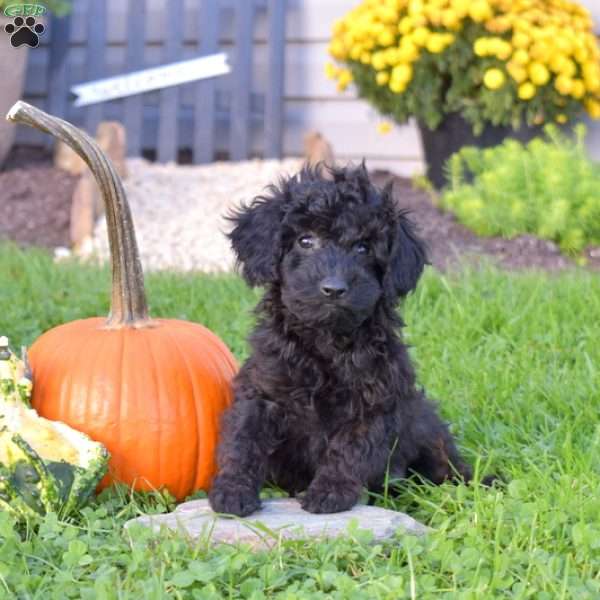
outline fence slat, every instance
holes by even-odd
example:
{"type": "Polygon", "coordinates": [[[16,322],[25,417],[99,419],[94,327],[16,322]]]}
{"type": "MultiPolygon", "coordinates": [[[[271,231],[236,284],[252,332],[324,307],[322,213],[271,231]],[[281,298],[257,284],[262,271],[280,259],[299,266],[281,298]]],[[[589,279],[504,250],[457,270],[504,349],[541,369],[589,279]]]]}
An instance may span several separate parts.
{"type": "Polygon", "coordinates": [[[48,109],[50,113],[61,118],[65,118],[67,114],[67,96],[64,90],[68,87],[67,70],[67,63],[69,46],[70,24],[71,21],[69,16],[63,17],[58,17],[53,15],[51,19],[51,35],[48,66],[48,109]]]}
{"type": "MultiPolygon", "coordinates": [[[[144,68],[145,33],[146,0],[139,0],[135,3],[130,1],[128,9],[127,36],[127,49],[123,73],[136,71],[144,68]]],[[[143,95],[139,94],[134,96],[127,97],[124,101],[123,118],[127,134],[127,155],[132,156],[140,156],[142,147],[143,105],[143,95]]]]}
{"type": "Polygon", "coordinates": [[[235,62],[231,80],[232,84],[230,154],[232,160],[248,159],[250,118],[250,99],[252,79],[252,40],[254,9],[254,0],[237,0],[235,4],[235,38],[236,42],[235,55],[235,62]]]}
{"type": "Polygon", "coordinates": [[[270,80],[266,90],[264,122],[265,146],[264,158],[280,158],[282,153],[282,129],[283,107],[284,79],[285,47],[285,26],[286,0],[268,0],[268,65],[270,80]]]}
{"type": "MultiPolygon", "coordinates": [[[[106,48],[106,18],[107,6],[105,2],[99,2],[96,0],[89,0],[87,5],[88,7],[88,21],[87,60],[87,81],[92,81],[104,77],[104,59],[106,48]]],[[[85,128],[90,135],[95,135],[97,127],[102,119],[103,113],[103,102],[89,106],[86,111],[85,122],[85,128]]]]}
{"type": "MultiPolygon", "coordinates": [[[[215,79],[200,80],[195,86],[194,115],[195,126],[193,148],[193,159],[196,164],[212,162],[214,157],[215,139],[215,118],[216,114],[215,79]]],[[[218,50],[218,39],[219,33],[218,29],[219,3],[212,0],[202,0],[199,12],[198,30],[201,37],[198,49],[200,55],[206,55],[214,53],[218,50]]]]}
{"type": "Polygon", "coordinates": [[[183,146],[192,149],[195,162],[209,162],[224,154],[234,160],[246,159],[251,155],[280,156],[282,151],[283,91],[285,16],[294,0],[144,0],[128,1],[72,0],[74,9],[69,19],[50,17],[49,35],[41,40],[48,52],[48,62],[38,59],[31,62],[26,97],[94,134],[102,118],[122,119],[128,133],[128,155],[139,155],[143,149],[155,150],[158,160],[174,160],[183,146]],[[232,41],[230,61],[233,72],[227,76],[191,83],[184,87],[177,87],[80,108],[73,107],[69,98],[69,85],[104,78],[119,71],[124,74],[151,66],[177,61],[190,56],[190,42],[200,56],[219,52],[225,31],[228,48],[232,41]],[[159,18],[164,32],[151,38],[150,24],[159,18]],[[185,31],[194,35],[184,46],[185,31]],[[259,113],[264,113],[264,123],[258,123],[259,113]],[[190,17],[199,21],[190,25],[190,17]],[[261,38],[254,39],[258,30],[261,38]]]}
{"type": "MultiPolygon", "coordinates": [[[[58,17],[53,14],[50,25],[50,42],[48,64],[48,72],[47,109],[49,113],[64,119],[67,115],[68,74],[67,68],[71,20],[70,16],[58,17]]],[[[44,144],[48,147],[53,145],[55,139],[51,136],[44,136],[44,144]]]]}
{"type": "MultiPolygon", "coordinates": [[[[178,121],[179,91],[178,87],[170,87],[160,91],[160,118],[158,134],[158,147],[157,158],[159,162],[175,161],[177,157],[178,121]]],[[[167,12],[165,18],[168,22],[163,54],[163,65],[176,61],[181,58],[181,51],[183,36],[183,26],[184,4],[183,0],[172,0],[164,5],[167,12]]]]}

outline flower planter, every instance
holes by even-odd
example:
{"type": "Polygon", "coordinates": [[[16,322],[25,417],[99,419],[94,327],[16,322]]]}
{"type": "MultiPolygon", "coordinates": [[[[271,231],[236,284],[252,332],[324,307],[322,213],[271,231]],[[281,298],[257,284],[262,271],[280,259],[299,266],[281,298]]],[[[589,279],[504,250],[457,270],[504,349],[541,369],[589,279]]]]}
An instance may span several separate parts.
{"type": "Polygon", "coordinates": [[[13,104],[22,97],[25,79],[28,51],[26,44],[15,49],[10,42],[10,36],[5,33],[4,28],[11,20],[0,14],[0,80],[2,84],[0,88],[0,168],[3,163],[14,142],[16,131],[15,125],[6,121],[4,117],[13,104]]]}
{"type": "Polygon", "coordinates": [[[352,81],[360,97],[369,103],[383,116],[402,124],[413,118],[420,122],[429,176],[436,187],[442,188],[444,163],[451,154],[467,143],[483,147],[494,145],[509,136],[527,140],[537,135],[536,127],[542,116],[544,123],[566,124],[575,121],[585,110],[591,118],[600,119],[600,49],[596,27],[588,11],[576,1],[548,0],[548,14],[543,10],[532,10],[530,1],[453,0],[442,4],[439,0],[422,0],[395,2],[356,0],[356,4],[334,24],[328,51],[334,62],[327,64],[326,74],[337,82],[337,89],[342,92],[352,81]],[[513,132],[508,126],[520,122],[532,127],[513,132]],[[476,137],[460,115],[467,117],[481,135],[476,137]],[[430,132],[423,124],[437,129],[430,132]],[[498,122],[499,127],[485,125],[498,122]]]}
{"type": "Polygon", "coordinates": [[[428,129],[425,124],[419,121],[418,125],[421,137],[425,161],[427,166],[426,175],[438,191],[447,183],[445,175],[445,164],[452,154],[467,146],[475,146],[480,148],[493,147],[509,137],[526,143],[541,133],[541,128],[526,126],[516,130],[508,126],[500,126],[486,125],[481,135],[477,136],[473,133],[472,127],[458,112],[446,116],[437,129],[433,130],[428,129]]]}

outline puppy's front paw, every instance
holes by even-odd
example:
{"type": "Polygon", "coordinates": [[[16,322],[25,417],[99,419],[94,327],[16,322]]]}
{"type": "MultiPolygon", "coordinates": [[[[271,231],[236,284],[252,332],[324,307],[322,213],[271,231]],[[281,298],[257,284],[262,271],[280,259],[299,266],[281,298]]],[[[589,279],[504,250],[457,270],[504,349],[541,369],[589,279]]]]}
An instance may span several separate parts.
{"type": "Polygon", "coordinates": [[[227,478],[217,478],[208,494],[209,503],[215,512],[234,515],[242,517],[246,516],[257,510],[260,506],[260,500],[257,491],[248,485],[238,482],[233,478],[225,477],[227,478]]]}
{"type": "Polygon", "coordinates": [[[328,482],[315,480],[308,488],[301,499],[301,505],[304,510],[313,513],[334,513],[349,510],[358,502],[362,488],[359,484],[352,482],[336,482],[332,481],[328,482]]]}

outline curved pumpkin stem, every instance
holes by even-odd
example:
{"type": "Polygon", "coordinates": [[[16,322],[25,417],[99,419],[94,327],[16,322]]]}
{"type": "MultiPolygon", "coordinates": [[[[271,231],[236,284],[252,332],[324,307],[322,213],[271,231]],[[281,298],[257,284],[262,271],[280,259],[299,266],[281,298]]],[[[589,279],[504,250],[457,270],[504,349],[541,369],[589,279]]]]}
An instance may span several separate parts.
{"type": "Polygon", "coordinates": [[[130,210],[122,183],[111,162],[100,149],[94,140],[84,132],[67,122],[51,115],[24,102],[18,100],[8,113],[7,120],[27,125],[36,128],[61,140],[71,147],[88,165],[98,183],[105,206],[112,270],[112,294],[110,314],[106,323],[106,328],[117,329],[123,327],[143,327],[153,325],[148,315],[142,268],[130,210]]]}

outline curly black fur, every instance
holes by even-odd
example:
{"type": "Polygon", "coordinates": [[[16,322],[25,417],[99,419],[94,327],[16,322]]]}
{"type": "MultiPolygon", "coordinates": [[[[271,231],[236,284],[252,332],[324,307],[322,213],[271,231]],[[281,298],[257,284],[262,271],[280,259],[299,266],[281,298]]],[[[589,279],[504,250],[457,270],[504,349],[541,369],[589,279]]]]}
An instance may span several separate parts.
{"type": "Polygon", "coordinates": [[[395,309],[400,299],[414,289],[426,262],[426,251],[404,212],[393,201],[390,187],[380,191],[371,184],[365,167],[332,170],[333,180],[323,179],[317,171],[307,169],[279,184],[231,217],[235,226],[229,237],[247,283],[266,287],[266,293],[257,307],[258,323],[250,338],[252,354],[235,379],[235,402],[223,418],[218,457],[218,473],[208,497],[215,511],[245,516],[260,507],[259,490],[266,480],[295,495],[302,492],[301,507],[311,512],[329,513],[349,509],[357,502],[364,486],[380,491],[386,476],[402,478],[414,471],[437,484],[454,477],[469,480],[470,470],[460,457],[446,425],[439,418],[434,407],[416,387],[413,368],[399,334],[402,323],[395,309]]]}

